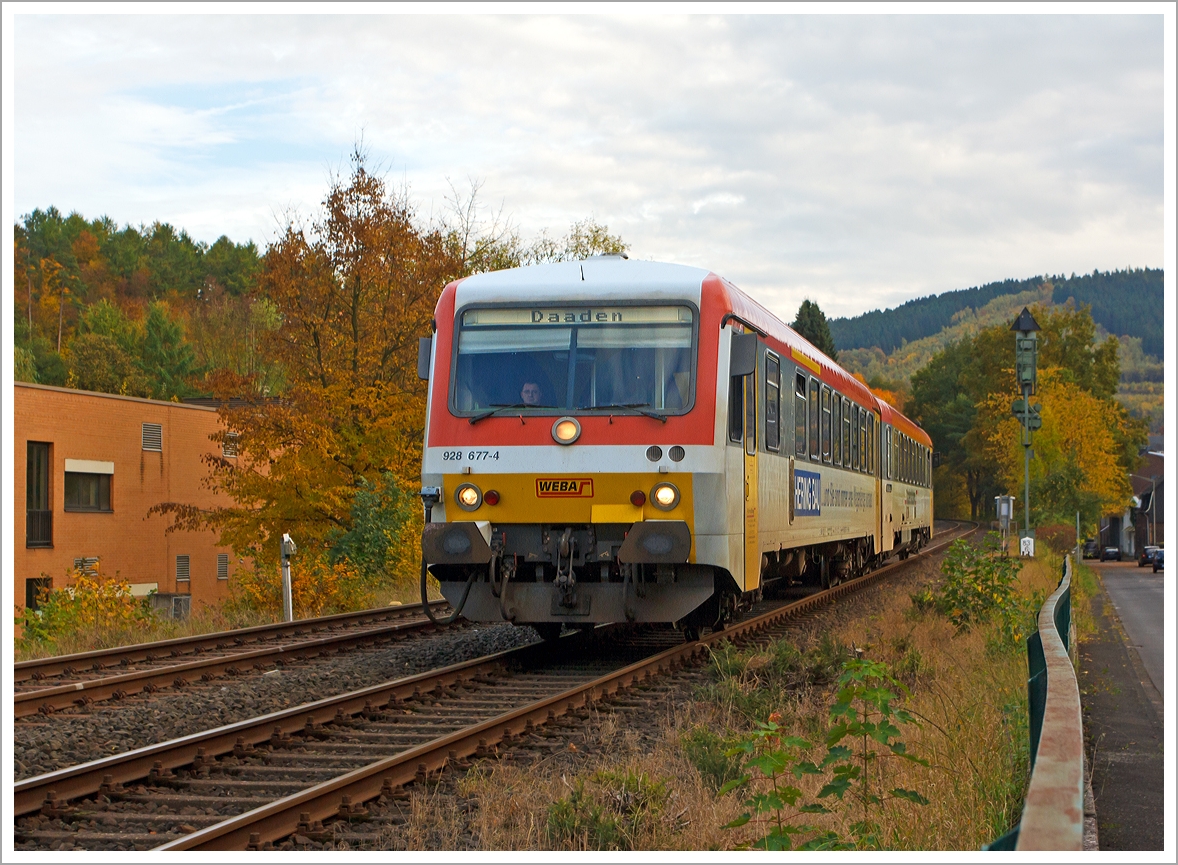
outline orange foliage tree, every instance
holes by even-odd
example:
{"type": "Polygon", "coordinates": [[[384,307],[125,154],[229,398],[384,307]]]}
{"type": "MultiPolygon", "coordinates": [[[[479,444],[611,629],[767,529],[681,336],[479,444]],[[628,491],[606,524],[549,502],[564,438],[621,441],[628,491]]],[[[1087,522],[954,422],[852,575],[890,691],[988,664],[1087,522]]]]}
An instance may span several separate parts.
{"type": "MultiPolygon", "coordinates": [[[[320,219],[308,228],[292,223],[265,254],[256,292],[276,309],[281,326],[262,335],[263,349],[285,368],[287,389],[282,399],[263,398],[248,377],[225,371],[210,380],[214,390],[222,398],[221,417],[236,449],[236,458],[208,457],[207,486],[227,494],[233,503],[205,511],[178,502],[155,508],[174,517],[171,529],[213,528],[238,554],[276,560],[281,533],[288,532],[299,542],[302,568],[317,568],[316,559],[327,559],[337,539],[352,529],[352,504],[358,490],[377,485],[389,473],[403,491],[416,487],[419,475],[426,388],[416,375],[417,337],[429,334],[433,309],[441,288],[461,271],[462,263],[443,227],[423,227],[405,196],[392,193],[381,178],[367,170],[363,153],[355,152],[350,176],[332,182],[320,219]]],[[[406,514],[400,547],[408,547],[419,518],[402,496],[406,514]]]]}

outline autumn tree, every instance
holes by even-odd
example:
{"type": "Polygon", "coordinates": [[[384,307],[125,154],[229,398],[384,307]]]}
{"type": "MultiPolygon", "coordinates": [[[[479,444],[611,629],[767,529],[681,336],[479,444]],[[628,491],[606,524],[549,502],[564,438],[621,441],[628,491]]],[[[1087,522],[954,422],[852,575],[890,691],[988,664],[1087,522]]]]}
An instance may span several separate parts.
{"type": "MultiPolygon", "coordinates": [[[[1086,515],[1098,507],[1114,508],[1124,504],[1127,487],[1110,479],[1114,474],[1124,482],[1137,463],[1137,452],[1145,440],[1146,428],[1114,399],[1120,373],[1117,339],[1098,340],[1088,308],[1035,306],[1032,311],[1041,327],[1038,363],[1041,395],[1033,399],[1044,404],[1043,429],[1036,433],[1032,473],[1044,496],[1039,519],[1080,511],[1086,515]],[[1055,425],[1086,431],[1091,442],[1103,442],[1099,448],[1083,448],[1055,425]]],[[[972,518],[978,518],[994,495],[1016,491],[1021,484],[1022,448],[1017,443],[1017,421],[1010,413],[1010,401],[1020,395],[1014,379],[1014,345],[1009,325],[999,325],[947,346],[912,377],[912,395],[906,411],[928,431],[944,465],[938,478],[953,477],[966,491],[972,518]],[[1010,462],[1017,450],[1017,468],[1010,462]]]]}
{"type": "MultiPolygon", "coordinates": [[[[433,310],[441,288],[463,268],[443,230],[421,225],[406,195],[392,193],[382,179],[369,171],[363,153],[356,152],[349,177],[336,178],[327,193],[320,218],[308,227],[292,222],[264,255],[256,292],[275,309],[282,326],[259,334],[264,353],[282,363],[288,387],[280,400],[261,397],[250,377],[224,371],[212,383],[225,402],[220,410],[227,428],[236,435],[237,459],[209,458],[209,485],[231,497],[232,504],[204,513],[177,502],[160,508],[175,518],[174,528],[214,528],[240,554],[274,556],[282,532],[294,534],[303,553],[324,558],[338,539],[353,529],[355,495],[386,487],[386,472],[401,490],[414,490],[419,476],[426,388],[416,375],[417,337],[428,334],[433,310]]],[[[406,523],[404,548],[420,523],[418,516],[406,523]]],[[[414,513],[411,499],[403,497],[404,507],[414,513]]]]}
{"type": "Polygon", "coordinates": [[[806,298],[800,306],[796,317],[791,327],[809,341],[817,348],[833,360],[837,360],[837,351],[825,315],[817,304],[806,298]]]}

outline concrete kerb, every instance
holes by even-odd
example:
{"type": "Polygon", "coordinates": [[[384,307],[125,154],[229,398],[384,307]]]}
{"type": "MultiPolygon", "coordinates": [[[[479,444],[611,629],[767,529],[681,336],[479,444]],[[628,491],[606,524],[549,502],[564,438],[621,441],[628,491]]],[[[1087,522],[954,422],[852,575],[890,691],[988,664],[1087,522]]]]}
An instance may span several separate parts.
{"type": "Polygon", "coordinates": [[[1026,797],[1017,846],[1018,850],[1078,851],[1084,849],[1085,785],[1083,731],[1079,689],[1071,656],[1057,630],[1055,616],[1057,608],[1070,588],[1072,565],[1069,557],[1064,579],[1040,610],[1038,623],[1047,671],[1047,694],[1042,727],[1034,769],[1026,797]]]}

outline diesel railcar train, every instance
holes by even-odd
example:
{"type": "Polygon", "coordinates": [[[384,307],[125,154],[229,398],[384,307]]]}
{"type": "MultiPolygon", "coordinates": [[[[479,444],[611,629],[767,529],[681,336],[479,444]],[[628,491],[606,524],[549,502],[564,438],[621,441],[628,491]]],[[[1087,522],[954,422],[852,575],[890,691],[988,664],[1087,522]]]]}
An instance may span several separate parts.
{"type": "Polygon", "coordinates": [[[929,540],[932,532],[932,442],[920,428],[731,283],[695,267],[603,256],[480,274],[446,285],[436,308],[434,335],[421,340],[418,375],[429,379],[422,482],[427,519],[422,538],[422,585],[428,567],[448,601],[470,621],[531,624],[548,637],[569,626],[623,621],[677,623],[691,638],[702,627],[718,627],[773,586],[812,581],[826,586],[853,577],[893,553],[903,557],[929,540]]]}

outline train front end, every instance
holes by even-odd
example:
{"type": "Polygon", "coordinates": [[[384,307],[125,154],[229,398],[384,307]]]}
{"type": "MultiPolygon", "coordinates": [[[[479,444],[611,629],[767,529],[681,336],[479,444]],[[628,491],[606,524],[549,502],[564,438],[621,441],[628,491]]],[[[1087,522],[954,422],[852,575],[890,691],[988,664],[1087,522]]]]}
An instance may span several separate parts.
{"type": "Polygon", "coordinates": [[[714,442],[715,348],[700,366],[700,286],[705,272],[690,268],[603,257],[583,261],[516,269],[475,276],[447,286],[436,309],[436,333],[421,366],[430,379],[422,482],[430,517],[421,538],[424,558],[447,600],[468,620],[538,625],[542,632],[615,621],[675,622],[702,606],[714,593],[713,569],[695,564],[696,494],[693,478],[714,442]],[[700,388],[700,368],[711,368],[710,388],[700,388]]]}

